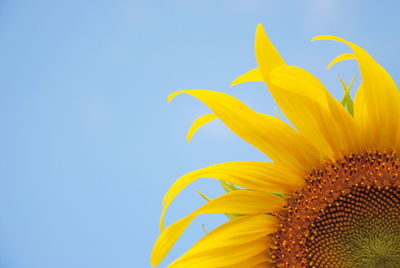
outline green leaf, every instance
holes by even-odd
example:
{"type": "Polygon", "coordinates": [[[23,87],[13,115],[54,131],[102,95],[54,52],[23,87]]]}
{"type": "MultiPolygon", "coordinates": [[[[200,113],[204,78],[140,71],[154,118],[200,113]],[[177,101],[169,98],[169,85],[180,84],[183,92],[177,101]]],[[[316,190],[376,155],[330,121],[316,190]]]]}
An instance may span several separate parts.
{"type": "Polygon", "coordinates": [[[353,117],[354,115],[354,104],[350,94],[350,91],[353,85],[356,78],[354,76],[352,79],[349,85],[350,86],[347,86],[343,79],[340,76],[339,79],[345,92],[343,97],[341,101],[341,103],[348,111],[353,117]]]}

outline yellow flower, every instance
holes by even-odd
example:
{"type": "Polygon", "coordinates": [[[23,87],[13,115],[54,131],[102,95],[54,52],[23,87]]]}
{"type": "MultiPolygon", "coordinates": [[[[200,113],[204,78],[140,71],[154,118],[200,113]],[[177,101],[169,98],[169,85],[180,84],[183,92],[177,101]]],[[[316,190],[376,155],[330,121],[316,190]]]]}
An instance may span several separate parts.
{"type": "Polygon", "coordinates": [[[183,93],[192,95],[207,105],[214,112],[196,120],[188,134],[188,139],[203,125],[216,118],[225,123],[232,131],[267,155],[273,162],[240,161],[218,164],[186,174],[175,182],[164,197],[161,221],[161,233],[154,246],[151,258],[152,266],[159,264],[192,220],[199,214],[212,213],[240,214],[207,234],[181,257],[167,267],[173,268],[270,267],[400,267],[400,184],[398,179],[400,159],[397,155],[400,148],[400,94],[392,78],[365,50],[354,44],[335,36],[320,36],[313,39],[338,41],[349,46],[352,52],[338,56],[329,66],[344,60],[357,60],[363,80],[355,96],[354,110],[347,91],[344,101],[349,111],[329,93],[318,79],[301,68],[287,65],[259,25],[256,34],[255,49],[258,66],[235,80],[233,84],[251,81],[264,81],[282,111],[295,128],[274,117],[256,112],[235,98],[223,93],[206,90],[184,90],[172,94],[169,99],[183,93]],[[210,201],[186,217],[164,228],[163,218],[169,205],[181,190],[194,181],[204,177],[217,179],[240,187],[210,201]]]}

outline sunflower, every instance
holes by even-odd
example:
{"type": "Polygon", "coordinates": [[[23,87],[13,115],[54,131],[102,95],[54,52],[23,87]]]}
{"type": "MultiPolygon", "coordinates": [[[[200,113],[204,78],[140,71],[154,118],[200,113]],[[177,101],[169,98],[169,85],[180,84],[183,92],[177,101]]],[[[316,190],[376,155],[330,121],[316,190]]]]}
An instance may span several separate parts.
{"type": "Polygon", "coordinates": [[[178,179],[167,192],[163,200],[163,209],[161,217],[161,233],[153,248],[151,262],[154,267],[160,263],[193,219],[199,214],[222,213],[230,215],[232,219],[208,233],[181,257],[167,267],[173,268],[270,267],[400,267],[400,162],[398,154],[400,137],[400,94],[390,75],[362,48],[341,38],[332,36],[320,36],[313,39],[338,41],[350,47],[352,52],[337,56],[329,66],[345,60],[357,60],[362,80],[352,102],[348,86],[342,103],[335,99],[318,79],[303,69],[286,64],[266,35],[260,24],[256,30],[255,50],[258,67],[237,78],[232,84],[254,81],[265,82],[274,99],[293,127],[278,118],[256,112],[235,98],[220,92],[205,90],[184,90],[171,94],[169,100],[180,94],[185,93],[197,98],[213,111],[195,121],[188,134],[188,139],[202,126],[217,117],[236,134],[267,155],[273,162],[240,161],[218,164],[191,172],[178,179]],[[228,191],[176,222],[165,228],[163,219],[168,206],[181,190],[199,178],[212,178],[222,181],[228,191]]]}

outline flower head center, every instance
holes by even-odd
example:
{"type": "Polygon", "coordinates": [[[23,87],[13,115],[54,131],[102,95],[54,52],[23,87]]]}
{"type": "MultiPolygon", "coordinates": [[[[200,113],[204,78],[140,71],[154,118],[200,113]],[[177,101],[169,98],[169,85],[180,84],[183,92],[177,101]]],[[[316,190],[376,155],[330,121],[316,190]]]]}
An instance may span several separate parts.
{"type": "Polygon", "coordinates": [[[305,254],[309,264],[319,267],[368,267],[400,267],[400,190],[396,187],[376,188],[378,187],[357,187],[347,194],[338,198],[333,205],[327,207],[324,213],[319,216],[310,227],[310,231],[311,235],[306,243],[306,250],[305,254]]]}
{"type": "Polygon", "coordinates": [[[279,229],[272,236],[275,243],[272,249],[274,263],[276,267],[400,267],[400,185],[398,178],[400,160],[394,152],[386,153],[373,152],[359,155],[353,155],[336,162],[327,162],[320,169],[316,169],[307,176],[305,185],[288,199],[287,206],[276,215],[280,221],[279,229]]]}

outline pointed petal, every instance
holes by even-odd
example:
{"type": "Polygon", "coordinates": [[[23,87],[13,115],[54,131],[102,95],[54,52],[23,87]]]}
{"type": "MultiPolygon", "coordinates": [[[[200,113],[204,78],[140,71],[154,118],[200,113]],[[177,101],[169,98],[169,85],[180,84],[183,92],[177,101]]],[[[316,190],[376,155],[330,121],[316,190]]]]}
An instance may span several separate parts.
{"type": "Polygon", "coordinates": [[[214,213],[237,214],[260,214],[275,211],[283,206],[286,203],[284,199],[275,195],[261,192],[245,190],[237,190],[225,194],[215,199],[210,201],[186,217],[169,226],[161,233],[154,246],[152,254],[152,264],[157,265],[166,255],[193,219],[200,214],[214,213]]]}
{"type": "Polygon", "coordinates": [[[287,117],[306,138],[310,143],[311,141],[324,157],[331,158],[345,152],[360,148],[359,141],[357,138],[360,133],[352,118],[344,108],[332,97],[319,80],[301,68],[285,65],[280,59],[276,62],[266,60],[268,55],[275,55],[277,53],[273,46],[267,37],[262,27],[258,27],[256,35],[256,55],[260,70],[273,97],[287,117]]]}
{"type": "Polygon", "coordinates": [[[195,120],[192,125],[187,134],[186,138],[188,142],[192,139],[193,135],[198,131],[198,129],[212,121],[218,118],[214,113],[210,113],[202,116],[195,120]]]}
{"type": "Polygon", "coordinates": [[[334,65],[340,62],[347,60],[351,60],[356,59],[355,55],[351,53],[346,53],[342,54],[333,59],[328,65],[327,67],[328,69],[330,68],[334,65]]]}
{"type": "Polygon", "coordinates": [[[175,243],[179,238],[183,232],[195,217],[195,215],[191,215],[181,219],[176,222],[164,230],[162,232],[154,244],[151,256],[151,265],[156,266],[164,259],[175,243]]]}
{"type": "Polygon", "coordinates": [[[168,266],[168,268],[205,268],[203,267],[212,268],[243,268],[241,267],[251,268],[255,263],[264,261],[269,259],[267,254],[267,250],[270,244],[270,240],[267,236],[255,240],[239,246],[241,247],[235,246],[215,249],[192,255],[188,258],[175,262],[168,266]]]}
{"type": "Polygon", "coordinates": [[[213,178],[229,182],[236,185],[250,189],[266,192],[272,192],[289,193],[293,191],[297,188],[302,185],[303,181],[302,174],[282,164],[250,161],[237,161],[214,165],[206,168],[193,171],[181,177],[170,187],[163,200],[163,210],[160,219],[160,225],[161,231],[164,227],[164,216],[170,204],[179,193],[181,191],[190,184],[200,178],[213,178]]]}
{"type": "Polygon", "coordinates": [[[394,81],[384,68],[377,63],[365,50],[358,46],[341,38],[333,36],[318,36],[312,40],[331,40],[341,42],[346,44],[353,50],[359,65],[362,78],[362,99],[365,103],[365,108],[368,113],[361,113],[368,116],[359,118],[362,122],[360,124],[366,127],[363,131],[369,135],[369,142],[379,148],[392,148],[399,145],[400,137],[400,124],[399,120],[400,116],[400,94],[394,81]]]}
{"type": "MultiPolygon", "coordinates": [[[[290,76],[290,71],[283,76],[285,87],[276,87],[277,73],[276,69],[280,69],[281,73],[287,66],[287,69],[294,68],[286,65],[282,58],[266,35],[262,26],[260,24],[257,28],[255,49],[260,71],[274,98],[287,117],[305,137],[308,141],[313,143],[320,153],[323,158],[332,158],[333,156],[353,150],[358,150],[365,141],[360,137],[361,131],[359,127],[340,104],[334,99],[318,80],[308,73],[300,75],[303,80],[303,84],[299,85],[297,80],[290,76]],[[344,142],[336,143],[341,138],[335,138],[335,134],[329,128],[329,121],[334,121],[336,128],[336,135],[338,133],[345,137],[344,142]],[[272,82],[271,75],[275,71],[275,86],[272,82]],[[349,135],[354,129],[356,134],[349,135]],[[327,113],[331,120],[326,120],[327,113]],[[305,88],[303,87],[309,83],[311,84],[305,88]]],[[[340,61],[354,59],[357,55],[348,53],[339,56],[332,61],[330,66],[340,61]]],[[[240,78],[240,81],[246,81],[246,76],[240,78]]]]}
{"type": "Polygon", "coordinates": [[[363,146],[363,141],[361,137],[361,132],[353,118],[337,100],[328,92],[320,81],[311,74],[301,68],[290,66],[285,66],[274,69],[270,74],[271,82],[275,87],[280,88],[279,94],[285,90],[296,93],[298,100],[304,99],[303,102],[306,103],[306,97],[308,100],[308,105],[304,105],[300,107],[287,106],[293,109],[292,113],[301,109],[310,113],[309,121],[305,122],[299,122],[294,125],[299,126],[301,132],[308,137],[312,137],[316,133],[322,137],[327,143],[335,156],[340,156],[345,153],[351,152],[352,153],[359,152],[363,146]],[[310,133],[310,128],[313,128],[313,133],[310,133]],[[314,123],[313,127],[310,123],[314,123]]]}
{"type": "Polygon", "coordinates": [[[286,163],[300,170],[306,170],[315,163],[318,153],[314,147],[308,142],[301,135],[288,125],[282,121],[274,117],[258,113],[253,110],[237,99],[229,95],[219,92],[207,90],[185,90],[171,94],[169,100],[180,94],[185,93],[193,96],[200,100],[208,106],[232,131],[264,153],[274,161],[280,163],[286,163]]]}
{"type": "Polygon", "coordinates": [[[265,75],[265,73],[268,73],[277,67],[283,66],[287,65],[275,47],[266,34],[262,25],[258,24],[256,31],[256,35],[255,48],[257,60],[259,64],[259,68],[264,81],[268,84],[269,79],[265,75]],[[262,66],[260,66],[260,62],[262,62],[262,66]]]}
{"type": "Polygon", "coordinates": [[[267,235],[275,230],[276,226],[276,218],[272,216],[261,214],[262,215],[246,216],[239,217],[224,224],[215,229],[198,242],[180,258],[170,265],[169,268],[192,267],[239,267],[238,264],[248,264],[241,267],[250,267],[258,262],[269,260],[267,252],[269,246],[270,240],[267,235]],[[264,258],[260,259],[261,253],[265,253],[264,258]]]}
{"type": "Polygon", "coordinates": [[[259,69],[260,68],[257,68],[253,69],[240,76],[233,81],[230,86],[232,86],[243,83],[247,82],[251,82],[264,81],[259,69]]]}
{"type": "Polygon", "coordinates": [[[319,99],[325,100],[324,94],[319,93],[317,96],[315,96],[302,90],[289,90],[276,87],[276,86],[271,83],[271,74],[272,70],[286,66],[287,66],[265,33],[263,27],[259,25],[256,32],[255,51],[258,64],[265,82],[274,99],[285,115],[305,137],[308,141],[313,143],[320,153],[316,155],[319,159],[332,157],[333,153],[327,142],[322,135],[318,125],[318,119],[314,118],[319,115],[316,113],[317,105],[323,105],[327,106],[326,102],[321,104],[319,104],[319,99]]]}

